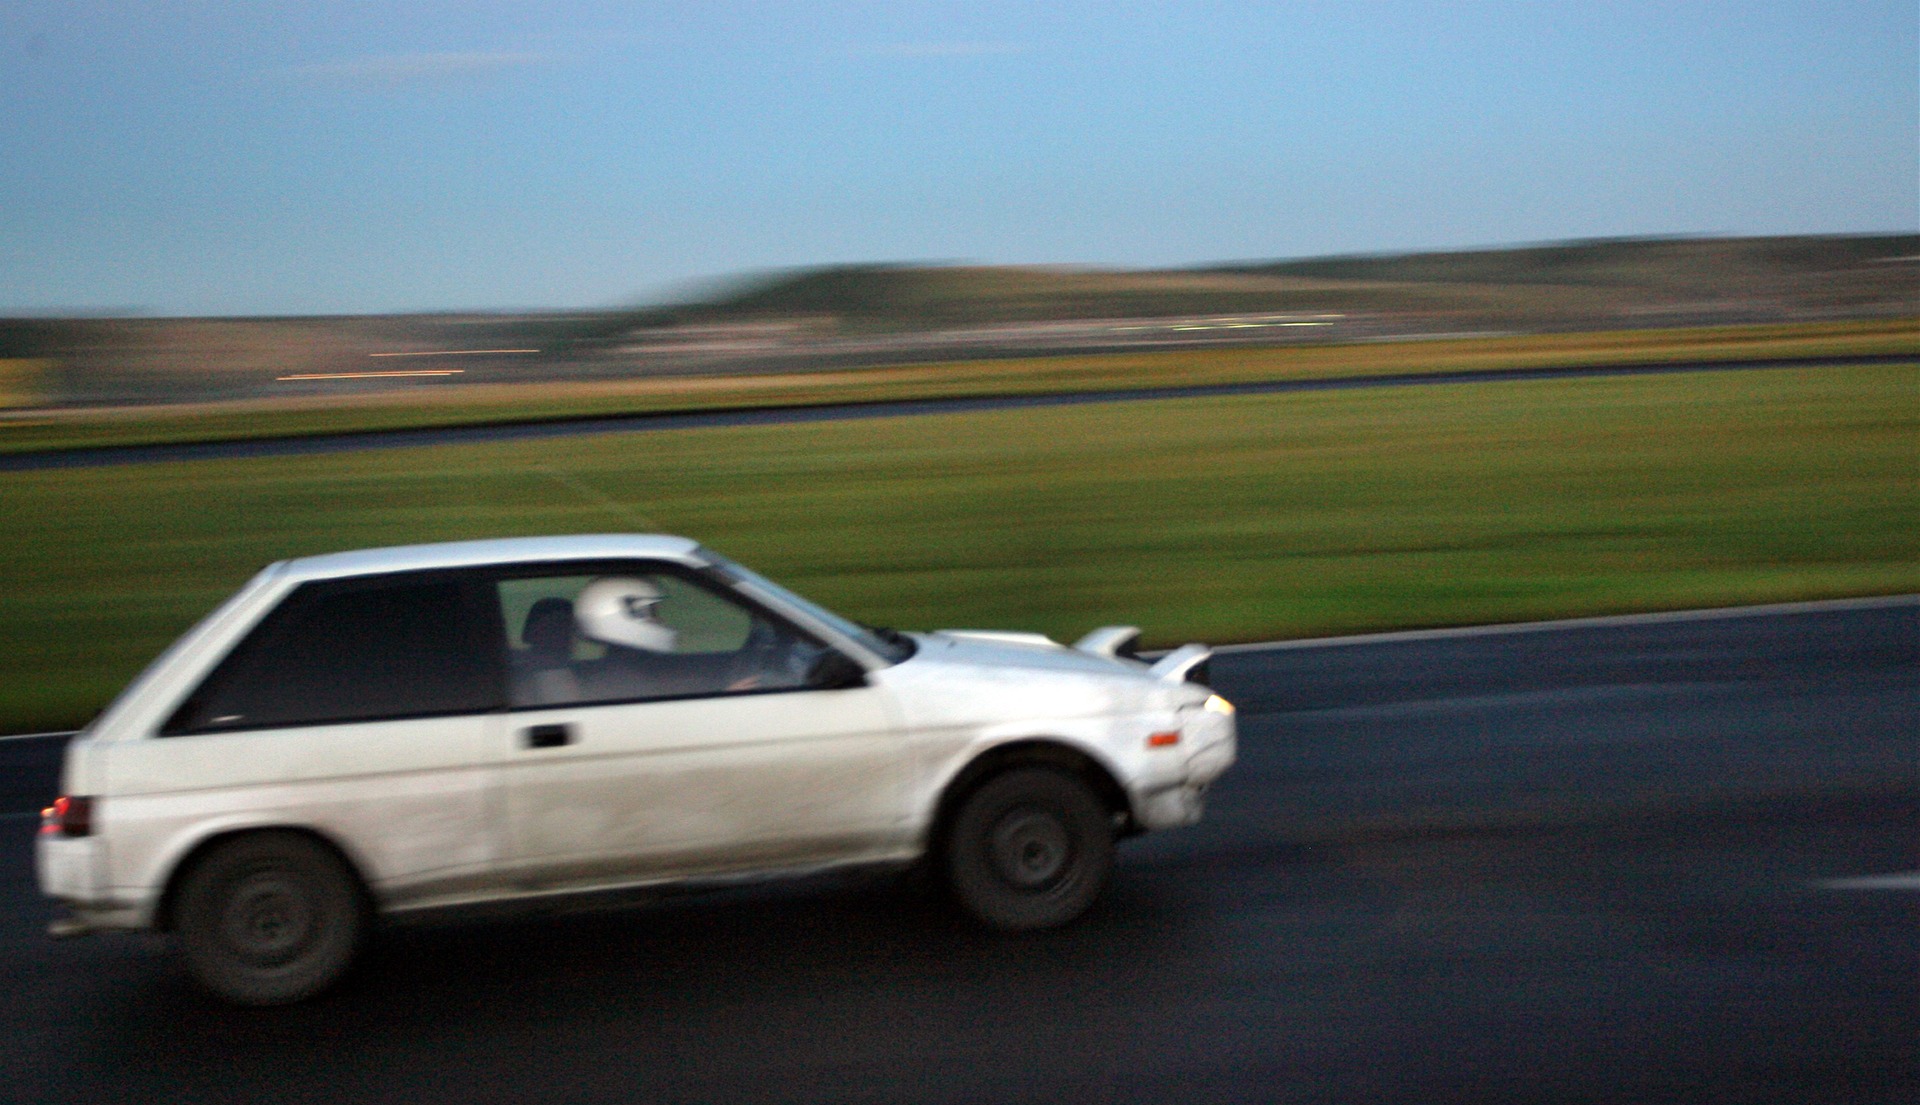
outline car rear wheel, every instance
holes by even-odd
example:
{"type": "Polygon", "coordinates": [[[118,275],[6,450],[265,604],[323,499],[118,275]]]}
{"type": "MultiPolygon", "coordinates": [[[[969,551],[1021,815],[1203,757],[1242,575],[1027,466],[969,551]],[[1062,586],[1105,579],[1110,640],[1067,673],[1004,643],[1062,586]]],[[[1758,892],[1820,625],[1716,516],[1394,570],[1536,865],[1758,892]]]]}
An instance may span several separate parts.
{"type": "Polygon", "coordinates": [[[957,810],[946,838],[944,865],[950,889],[965,910],[989,927],[1010,931],[1046,928],[1066,924],[1083,914],[1103,889],[1112,870],[1114,845],[1108,812],[1086,783],[1063,772],[1040,768],[1017,768],[992,777],[968,795],[957,810]]]}
{"type": "Polygon", "coordinates": [[[356,878],[336,854],[310,837],[285,831],[247,834],[220,844],[198,859],[182,879],[175,912],[175,930],[190,974],[209,991],[234,1003],[263,1006],[291,1003],[314,996],[333,984],[348,969],[366,930],[366,911],[356,878]]]}

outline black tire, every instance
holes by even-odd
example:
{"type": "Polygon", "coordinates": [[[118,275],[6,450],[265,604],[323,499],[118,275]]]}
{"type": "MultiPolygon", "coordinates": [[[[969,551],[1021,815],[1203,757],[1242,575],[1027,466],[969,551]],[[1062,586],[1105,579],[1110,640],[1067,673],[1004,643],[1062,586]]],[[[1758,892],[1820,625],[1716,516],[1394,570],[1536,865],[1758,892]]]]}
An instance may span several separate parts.
{"type": "Polygon", "coordinates": [[[1084,913],[1105,887],[1113,866],[1114,842],[1108,811],[1086,783],[1063,772],[1041,768],[1015,768],[989,778],[962,801],[945,836],[944,867],[950,891],[964,909],[983,924],[1006,932],[1064,926],[1084,913]]]}
{"type": "Polygon", "coordinates": [[[175,906],[175,932],[189,972],[205,989],[233,1003],[256,1006],[280,1005],[308,999],[334,984],[350,965],[367,930],[367,909],[357,878],[337,854],[314,839],[298,833],[274,831],[247,834],[219,844],[198,859],[183,876],[175,906]]]}

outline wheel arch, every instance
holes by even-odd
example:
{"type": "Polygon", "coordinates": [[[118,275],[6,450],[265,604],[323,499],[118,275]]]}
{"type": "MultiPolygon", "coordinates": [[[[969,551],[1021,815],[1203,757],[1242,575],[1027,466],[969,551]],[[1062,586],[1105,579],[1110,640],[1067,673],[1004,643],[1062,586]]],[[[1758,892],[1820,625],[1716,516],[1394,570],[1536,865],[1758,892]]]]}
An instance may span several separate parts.
{"type": "Polygon", "coordinates": [[[926,856],[937,856],[942,848],[954,815],[966,797],[983,783],[1005,771],[1020,767],[1042,767],[1057,770],[1085,781],[1114,819],[1117,835],[1130,835],[1139,830],[1133,820],[1131,801],[1112,768],[1090,752],[1060,738],[1038,736],[1005,742],[980,751],[949,779],[941,791],[924,842],[926,856]]]}
{"type": "Polygon", "coordinates": [[[172,931],[178,894],[185,877],[202,858],[229,842],[243,837],[274,834],[303,837],[319,845],[337,858],[352,879],[363,909],[372,912],[377,904],[364,867],[345,846],[328,833],[307,825],[289,824],[250,824],[221,829],[210,833],[187,848],[171,866],[148,925],[155,931],[172,931]]]}

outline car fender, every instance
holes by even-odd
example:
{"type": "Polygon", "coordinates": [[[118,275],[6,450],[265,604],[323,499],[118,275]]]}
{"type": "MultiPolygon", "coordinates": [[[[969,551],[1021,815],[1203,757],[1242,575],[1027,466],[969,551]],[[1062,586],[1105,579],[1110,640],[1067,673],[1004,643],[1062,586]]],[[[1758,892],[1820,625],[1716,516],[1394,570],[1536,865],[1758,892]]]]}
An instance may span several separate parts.
{"type": "Polygon", "coordinates": [[[1047,748],[1085,759],[1104,774],[1131,814],[1132,798],[1125,771],[1102,741],[1077,730],[1077,725],[1053,724],[1044,729],[1014,726],[994,727],[997,731],[983,732],[942,758],[926,776],[923,789],[916,797],[918,833],[923,848],[931,845],[940,820],[959,789],[969,788],[974,780],[967,775],[983,763],[1030,748],[1043,757],[1047,748]]]}
{"type": "Polygon", "coordinates": [[[379,903],[375,886],[366,875],[370,869],[366,860],[350,843],[321,826],[289,820],[263,811],[259,813],[238,813],[213,817],[197,822],[177,833],[154,852],[149,868],[133,893],[140,900],[129,903],[136,909],[139,927],[152,928],[164,923],[163,911],[186,864],[211,843],[218,839],[255,831],[284,831],[301,833],[315,837],[339,853],[377,909],[379,903]]]}

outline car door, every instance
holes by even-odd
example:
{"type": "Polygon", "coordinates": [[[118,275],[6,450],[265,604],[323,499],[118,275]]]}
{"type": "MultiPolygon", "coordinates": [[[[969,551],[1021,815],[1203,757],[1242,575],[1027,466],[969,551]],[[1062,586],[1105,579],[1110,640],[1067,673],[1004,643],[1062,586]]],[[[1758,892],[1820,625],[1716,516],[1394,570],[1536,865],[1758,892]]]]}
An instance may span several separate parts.
{"type": "Polygon", "coordinates": [[[828,685],[819,678],[829,647],[744,599],[676,565],[630,562],[523,569],[501,575],[496,584],[512,700],[498,751],[508,859],[518,883],[531,889],[609,885],[691,875],[790,867],[889,855],[903,847],[903,746],[883,690],[866,684],[828,685]]]}

